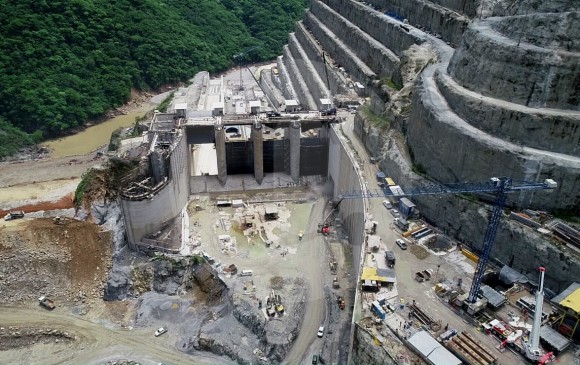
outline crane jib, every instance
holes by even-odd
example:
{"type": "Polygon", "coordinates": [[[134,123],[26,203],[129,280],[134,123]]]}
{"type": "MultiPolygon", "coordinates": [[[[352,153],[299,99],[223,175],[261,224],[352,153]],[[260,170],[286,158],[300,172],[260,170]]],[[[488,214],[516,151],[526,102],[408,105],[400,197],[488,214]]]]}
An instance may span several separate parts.
{"type": "Polygon", "coordinates": [[[337,195],[339,199],[393,197],[408,197],[426,195],[461,194],[462,193],[498,193],[501,191],[508,193],[524,191],[541,190],[553,190],[556,186],[552,180],[547,180],[543,182],[510,181],[502,185],[494,185],[488,182],[480,183],[458,183],[443,185],[431,185],[419,187],[403,187],[396,186],[396,190],[389,187],[382,189],[373,189],[344,191],[337,195]]]}

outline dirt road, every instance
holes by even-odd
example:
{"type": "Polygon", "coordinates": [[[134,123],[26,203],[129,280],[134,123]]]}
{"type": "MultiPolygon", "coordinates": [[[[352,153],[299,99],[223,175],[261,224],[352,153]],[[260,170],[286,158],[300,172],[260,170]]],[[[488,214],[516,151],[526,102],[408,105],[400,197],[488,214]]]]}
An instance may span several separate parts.
{"type": "Polygon", "coordinates": [[[318,353],[323,341],[317,338],[316,334],[319,326],[324,323],[325,299],[323,289],[323,284],[324,280],[322,267],[324,264],[324,253],[325,247],[323,239],[317,232],[318,224],[322,221],[326,204],[326,200],[321,198],[317,201],[312,210],[309,223],[304,235],[303,244],[303,274],[309,285],[307,296],[307,302],[300,332],[283,363],[286,364],[297,364],[304,363],[305,359],[311,352],[318,353]]]}
{"type": "MultiPolygon", "coordinates": [[[[160,362],[167,364],[181,364],[185,363],[208,364],[235,364],[226,358],[207,354],[193,356],[182,353],[173,348],[170,333],[158,338],[154,337],[151,329],[118,330],[108,329],[102,326],[79,317],[75,317],[65,313],[49,312],[42,309],[6,308],[0,308],[0,322],[3,327],[13,326],[36,327],[59,329],[63,330],[77,337],[77,341],[70,343],[56,351],[46,351],[41,345],[34,345],[25,349],[28,363],[59,364],[93,364],[116,359],[129,359],[146,364],[156,364],[160,362]],[[35,350],[42,353],[33,354],[35,350]]],[[[22,359],[11,359],[7,358],[0,362],[23,362],[22,359]]]]}

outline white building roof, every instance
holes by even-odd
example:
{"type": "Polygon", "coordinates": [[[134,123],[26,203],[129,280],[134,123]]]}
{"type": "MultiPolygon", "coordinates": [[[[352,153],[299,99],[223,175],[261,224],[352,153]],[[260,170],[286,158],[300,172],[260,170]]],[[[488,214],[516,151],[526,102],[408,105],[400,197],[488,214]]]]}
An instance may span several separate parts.
{"type": "Polygon", "coordinates": [[[419,331],[409,338],[408,343],[425,358],[429,362],[434,365],[460,365],[463,363],[448,350],[444,348],[442,344],[438,342],[426,331],[419,331]]]}
{"type": "Polygon", "coordinates": [[[332,103],[333,102],[329,99],[325,99],[327,98],[323,99],[320,99],[321,104],[324,105],[331,105],[332,103]]]}
{"type": "Polygon", "coordinates": [[[285,100],[284,103],[286,106],[297,106],[299,105],[297,101],[295,100],[285,100]]]}
{"type": "Polygon", "coordinates": [[[175,105],[175,110],[187,110],[187,103],[178,103],[176,104],[175,105]]]}
{"type": "Polygon", "coordinates": [[[253,101],[249,101],[249,104],[250,108],[255,107],[261,107],[261,102],[258,100],[251,100],[253,101]]]}
{"type": "Polygon", "coordinates": [[[212,104],[212,109],[223,109],[224,107],[224,103],[222,102],[216,102],[212,104]]]}

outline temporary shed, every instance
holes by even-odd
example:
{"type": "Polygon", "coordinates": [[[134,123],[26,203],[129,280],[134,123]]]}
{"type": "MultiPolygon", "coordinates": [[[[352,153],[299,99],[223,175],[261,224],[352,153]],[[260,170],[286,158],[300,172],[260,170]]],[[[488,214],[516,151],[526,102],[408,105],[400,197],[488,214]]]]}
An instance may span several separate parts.
{"type": "Polygon", "coordinates": [[[395,274],[393,270],[385,269],[379,269],[372,267],[364,267],[361,276],[361,281],[365,281],[367,280],[374,281],[382,283],[393,283],[396,281],[395,274]]]}
{"type": "Polygon", "coordinates": [[[563,351],[571,345],[571,341],[552,328],[547,325],[545,325],[540,328],[540,339],[548,345],[552,349],[559,353],[563,351]]]}
{"type": "Polygon", "coordinates": [[[407,342],[412,349],[416,352],[428,363],[432,365],[460,365],[463,363],[458,358],[445,348],[444,348],[442,344],[437,341],[426,331],[419,331],[409,338],[407,342]]]}
{"type": "Polygon", "coordinates": [[[507,301],[507,298],[492,288],[486,285],[482,285],[481,288],[481,292],[484,298],[488,299],[488,305],[490,305],[495,311],[507,301]]]}
{"type": "Polygon", "coordinates": [[[299,103],[295,100],[285,100],[284,103],[285,107],[285,111],[288,112],[296,111],[299,107],[299,103]]]}
{"type": "Polygon", "coordinates": [[[274,220],[278,219],[278,209],[276,205],[274,204],[267,204],[265,207],[265,219],[268,220],[274,220]]]}
{"type": "Polygon", "coordinates": [[[250,113],[253,114],[258,114],[260,111],[261,106],[261,102],[258,100],[251,100],[253,101],[249,101],[250,113]]]}

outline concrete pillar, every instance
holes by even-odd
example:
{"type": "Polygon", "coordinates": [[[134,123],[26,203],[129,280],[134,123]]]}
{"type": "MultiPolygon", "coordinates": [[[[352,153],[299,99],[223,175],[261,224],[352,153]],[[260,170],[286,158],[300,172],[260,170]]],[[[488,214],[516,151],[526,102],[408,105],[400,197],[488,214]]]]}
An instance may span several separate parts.
{"type": "Polygon", "coordinates": [[[290,174],[295,183],[299,181],[300,173],[300,147],[301,127],[300,123],[295,122],[289,127],[290,153],[290,174]]]}
{"type": "Polygon", "coordinates": [[[254,172],[255,178],[259,185],[262,183],[264,176],[263,151],[263,128],[261,123],[255,122],[253,126],[251,134],[253,143],[254,172]]]}
{"type": "Polygon", "coordinates": [[[225,144],[225,127],[219,121],[215,127],[215,145],[217,158],[218,178],[219,181],[222,186],[225,185],[227,177],[226,147],[225,144]]]}

